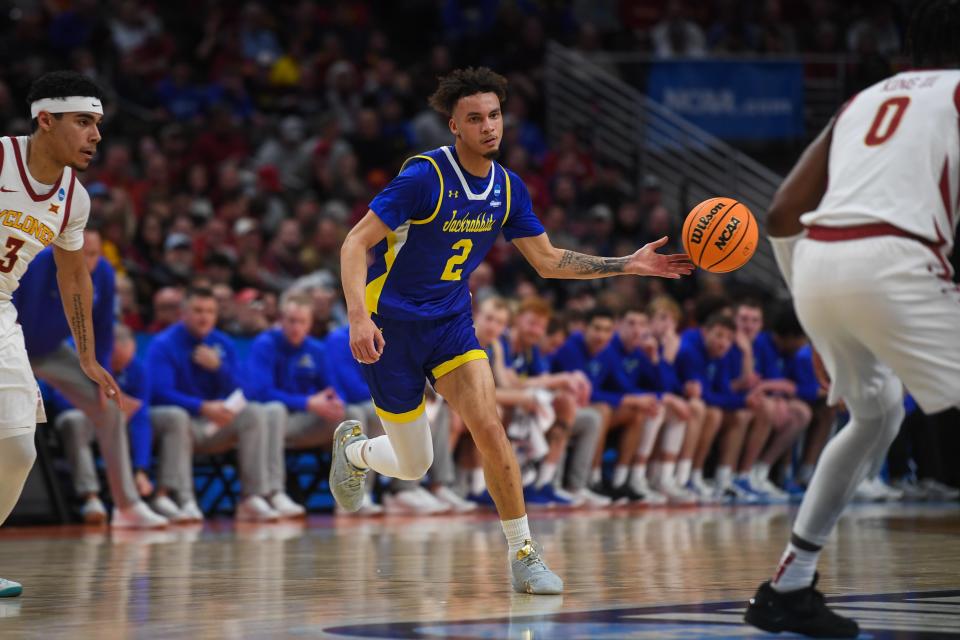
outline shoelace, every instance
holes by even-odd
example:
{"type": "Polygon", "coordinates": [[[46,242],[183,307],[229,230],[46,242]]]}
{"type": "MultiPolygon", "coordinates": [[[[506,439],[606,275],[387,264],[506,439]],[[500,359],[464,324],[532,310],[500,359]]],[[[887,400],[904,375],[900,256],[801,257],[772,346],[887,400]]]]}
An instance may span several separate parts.
{"type": "Polygon", "coordinates": [[[528,568],[536,572],[548,572],[550,571],[540,556],[539,552],[531,545],[527,543],[517,554],[518,560],[528,568]]]}
{"type": "Polygon", "coordinates": [[[367,472],[367,470],[362,470],[357,468],[350,464],[350,475],[340,484],[350,489],[355,490],[363,486],[367,472]]]}

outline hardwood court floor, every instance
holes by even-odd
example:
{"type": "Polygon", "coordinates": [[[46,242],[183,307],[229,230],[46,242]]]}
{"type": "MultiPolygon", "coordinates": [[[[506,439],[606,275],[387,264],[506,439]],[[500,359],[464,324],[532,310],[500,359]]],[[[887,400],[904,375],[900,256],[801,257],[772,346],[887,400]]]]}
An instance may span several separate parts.
{"type": "MultiPolygon", "coordinates": [[[[759,582],[771,574],[787,536],[793,511],[786,507],[703,508],[546,513],[534,517],[533,532],[544,545],[549,563],[566,579],[565,595],[539,598],[509,592],[503,543],[498,523],[492,515],[458,517],[350,519],[314,516],[305,523],[234,527],[229,521],[153,533],[96,531],[79,527],[0,529],[0,575],[24,582],[22,598],[0,600],[0,639],[97,638],[357,638],[659,638],[744,637],[760,635],[737,623],[744,604],[759,582]]],[[[821,564],[822,586],[876,638],[960,637],[960,505],[859,506],[847,512],[821,564]]]]}

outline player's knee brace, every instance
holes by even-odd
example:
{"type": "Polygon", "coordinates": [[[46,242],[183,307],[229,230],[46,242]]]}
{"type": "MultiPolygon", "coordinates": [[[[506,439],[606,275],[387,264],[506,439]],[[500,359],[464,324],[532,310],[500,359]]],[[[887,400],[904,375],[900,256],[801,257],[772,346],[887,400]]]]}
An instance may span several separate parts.
{"type": "Polygon", "coordinates": [[[399,475],[396,477],[401,480],[418,480],[425,476],[431,467],[433,460],[433,453],[431,448],[428,454],[417,458],[404,457],[398,458],[398,465],[399,475]]]}

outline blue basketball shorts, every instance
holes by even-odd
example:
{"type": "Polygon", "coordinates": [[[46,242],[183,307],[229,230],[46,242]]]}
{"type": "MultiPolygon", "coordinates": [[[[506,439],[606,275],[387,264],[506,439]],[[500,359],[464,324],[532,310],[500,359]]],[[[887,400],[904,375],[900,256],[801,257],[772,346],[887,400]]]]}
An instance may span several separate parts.
{"type": "Polygon", "coordinates": [[[424,412],[425,380],[434,381],[471,360],[488,359],[477,340],[472,318],[468,312],[442,318],[418,320],[396,320],[374,314],[370,317],[380,329],[385,341],[383,353],[376,363],[361,366],[367,384],[377,412],[383,420],[400,423],[413,421],[424,412]]]}

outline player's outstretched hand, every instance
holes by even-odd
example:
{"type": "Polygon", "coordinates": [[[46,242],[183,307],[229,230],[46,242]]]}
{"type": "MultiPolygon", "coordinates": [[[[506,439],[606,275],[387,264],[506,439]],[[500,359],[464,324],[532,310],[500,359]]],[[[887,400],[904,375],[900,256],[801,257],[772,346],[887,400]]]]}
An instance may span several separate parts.
{"type": "Polygon", "coordinates": [[[95,361],[85,363],[81,360],[81,368],[87,377],[100,387],[100,389],[107,399],[115,401],[120,409],[123,409],[122,393],[118,385],[114,379],[100,364],[95,361]]]}
{"type": "Polygon", "coordinates": [[[632,255],[629,259],[624,269],[625,273],[647,276],[653,276],[676,279],[693,272],[694,266],[687,254],[660,254],[655,251],[666,244],[668,237],[663,237],[656,241],[647,244],[632,255]]]}
{"type": "Polygon", "coordinates": [[[379,360],[385,344],[384,338],[380,330],[368,315],[350,323],[350,346],[353,357],[359,362],[366,364],[372,364],[379,360]]]}

